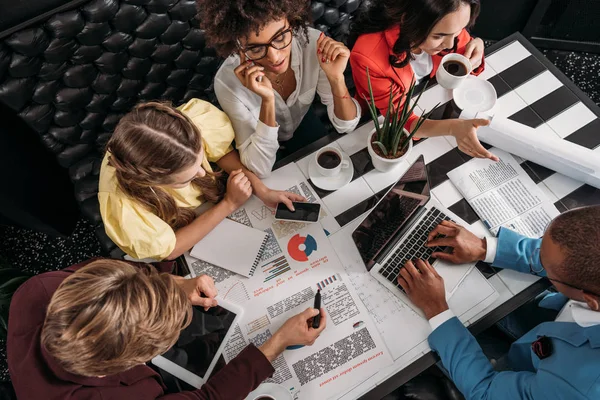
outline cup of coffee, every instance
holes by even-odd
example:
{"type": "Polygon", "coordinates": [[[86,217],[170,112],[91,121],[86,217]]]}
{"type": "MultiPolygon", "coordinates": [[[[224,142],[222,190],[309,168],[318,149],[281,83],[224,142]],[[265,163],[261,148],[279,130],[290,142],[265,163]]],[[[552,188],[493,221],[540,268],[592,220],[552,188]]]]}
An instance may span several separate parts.
{"type": "Polygon", "coordinates": [[[436,73],[437,82],[443,87],[447,89],[455,89],[467,78],[472,71],[472,67],[469,59],[462,55],[455,53],[451,53],[443,57],[436,73]]]}
{"type": "Polygon", "coordinates": [[[261,394],[256,397],[252,400],[276,400],[275,398],[269,395],[263,394],[261,394]]]}
{"type": "Polygon", "coordinates": [[[334,147],[324,147],[317,152],[315,157],[316,159],[316,166],[318,171],[321,175],[331,177],[335,176],[339,174],[341,170],[349,167],[349,161],[343,159],[341,151],[334,147]]]}

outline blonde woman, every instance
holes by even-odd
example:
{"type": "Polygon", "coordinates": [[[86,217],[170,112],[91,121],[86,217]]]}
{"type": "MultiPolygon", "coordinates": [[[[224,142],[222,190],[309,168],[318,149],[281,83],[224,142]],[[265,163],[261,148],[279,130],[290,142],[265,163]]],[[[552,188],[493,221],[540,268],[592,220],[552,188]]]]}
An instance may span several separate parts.
{"type": "Polygon", "coordinates": [[[163,103],[153,102],[141,104],[121,119],[107,145],[107,152],[101,167],[99,189],[100,210],[107,234],[126,254],[137,259],[174,259],[192,247],[225,218],[242,205],[253,193],[269,206],[273,207],[282,202],[292,208],[291,201],[303,201],[302,197],[292,193],[270,190],[252,173],[243,167],[236,152],[231,146],[234,136],[233,128],[227,116],[211,104],[201,100],[194,99],[178,108],[163,103]],[[222,169],[230,174],[226,184],[222,184],[221,174],[212,172],[210,162],[214,162],[222,169]],[[195,210],[206,200],[216,205],[198,216],[195,210]]]}
{"type": "Polygon", "coordinates": [[[11,302],[7,348],[9,371],[18,399],[105,400],[142,399],[181,400],[219,400],[242,399],[275,371],[271,363],[290,345],[312,345],[327,325],[324,310],[310,308],[288,319],[265,343],[258,347],[250,344],[224,367],[216,373],[199,389],[177,393],[166,394],[164,384],[160,376],[145,364],[174,345],[179,338],[181,330],[189,325],[192,315],[192,304],[205,307],[216,305],[214,281],[205,275],[190,280],[159,272],[153,267],[107,259],[96,259],[72,266],[64,270],[48,272],[31,278],[18,289],[11,302]],[[312,318],[321,312],[321,322],[317,329],[312,328],[312,318]]]}

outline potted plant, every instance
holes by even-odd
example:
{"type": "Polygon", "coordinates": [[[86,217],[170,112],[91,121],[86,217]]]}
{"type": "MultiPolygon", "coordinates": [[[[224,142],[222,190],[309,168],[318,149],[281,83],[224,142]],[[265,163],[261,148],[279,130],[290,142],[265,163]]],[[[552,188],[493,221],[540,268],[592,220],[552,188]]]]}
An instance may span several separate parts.
{"type": "Polygon", "coordinates": [[[386,172],[392,169],[406,158],[412,149],[412,139],[415,133],[435,109],[437,105],[429,112],[424,111],[410,132],[405,129],[405,125],[412,114],[424,90],[421,92],[411,107],[410,103],[415,89],[415,81],[413,80],[408,91],[403,93],[399,100],[400,107],[393,107],[393,81],[390,87],[390,93],[388,103],[388,111],[382,123],[380,123],[378,117],[374,99],[369,70],[367,66],[368,87],[370,99],[364,98],[367,102],[370,113],[375,126],[374,130],[368,135],[368,140],[367,147],[375,169],[382,172],[386,172]]]}

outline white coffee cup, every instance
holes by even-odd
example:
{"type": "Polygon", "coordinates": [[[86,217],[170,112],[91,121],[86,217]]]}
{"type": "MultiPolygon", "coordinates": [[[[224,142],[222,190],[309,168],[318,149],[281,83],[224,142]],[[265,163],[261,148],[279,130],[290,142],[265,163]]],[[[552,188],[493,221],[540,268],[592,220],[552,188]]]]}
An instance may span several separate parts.
{"type": "Polygon", "coordinates": [[[443,57],[437,70],[436,75],[437,82],[443,87],[447,89],[454,89],[460,86],[462,83],[469,75],[472,71],[472,66],[468,58],[460,54],[454,53],[450,53],[443,57]],[[449,62],[454,62],[458,69],[466,69],[466,73],[463,75],[453,75],[446,69],[445,64],[449,62]]]}
{"type": "Polygon", "coordinates": [[[259,394],[252,400],[277,400],[273,396],[265,394],[259,394]]]}
{"type": "Polygon", "coordinates": [[[316,153],[315,159],[317,170],[321,175],[329,177],[337,176],[342,169],[348,168],[350,164],[348,160],[344,160],[341,151],[334,147],[329,146],[321,149],[316,153]]]}

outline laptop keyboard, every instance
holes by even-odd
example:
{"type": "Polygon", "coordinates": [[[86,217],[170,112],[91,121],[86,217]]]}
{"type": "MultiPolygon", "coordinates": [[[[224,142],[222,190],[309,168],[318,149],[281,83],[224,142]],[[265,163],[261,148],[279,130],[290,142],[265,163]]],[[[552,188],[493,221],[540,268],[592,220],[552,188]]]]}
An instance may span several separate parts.
{"type": "Polygon", "coordinates": [[[400,271],[408,260],[421,259],[432,262],[431,253],[444,251],[443,247],[434,247],[430,248],[425,246],[429,233],[443,220],[452,220],[448,216],[433,206],[425,215],[416,228],[411,231],[401,244],[382,266],[382,268],[377,272],[402,290],[402,288],[397,282],[397,277],[400,271]]]}

